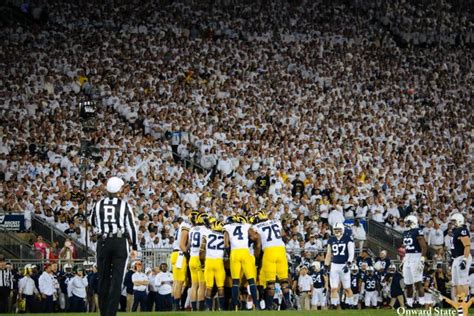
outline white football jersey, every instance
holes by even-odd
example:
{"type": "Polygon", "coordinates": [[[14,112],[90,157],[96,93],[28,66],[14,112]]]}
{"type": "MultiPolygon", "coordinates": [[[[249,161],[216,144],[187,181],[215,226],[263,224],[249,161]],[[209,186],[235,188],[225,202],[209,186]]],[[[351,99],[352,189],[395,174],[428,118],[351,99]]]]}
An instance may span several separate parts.
{"type": "Polygon", "coordinates": [[[283,241],[281,234],[282,226],[280,221],[276,220],[267,220],[267,221],[260,223],[254,225],[253,228],[257,231],[261,238],[262,248],[264,250],[269,247],[274,247],[281,246],[285,247],[285,243],[283,241]]]}
{"type": "Polygon", "coordinates": [[[190,255],[191,257],[195,256],[199,256],[201,246],[202,242],[202,238],[206,236],[207,232],[208,229],[204,226],[195,226],[190,229],[188,242],[190,246],[190,255]]]}
{"type": "Polygon", "coordinates": [[[232,250],[237,249],[249,249],[249,234],[248,232],[251,226],[250,224],[232,223],[234,224],[228,224],[224,226],[225,231],[229,234],[230,245],[232,250]]]}
{"type": "Polygon", "coordinates": [[[191,228],[191,224],[185,221],[183,221],[178,228],[175,233],[175,239],[173,245],[173,249],[177,250],[181,250],[180,247],[180,242],[183,230],[185,230],[189,231],[191,228]]]}
{"type": "Polygon", "coordinates": [[[208,230],[206,236],[206,258],[223,258],[224,256],[224,234],[219,232],[211,231],[213,230],[208,230]]]}

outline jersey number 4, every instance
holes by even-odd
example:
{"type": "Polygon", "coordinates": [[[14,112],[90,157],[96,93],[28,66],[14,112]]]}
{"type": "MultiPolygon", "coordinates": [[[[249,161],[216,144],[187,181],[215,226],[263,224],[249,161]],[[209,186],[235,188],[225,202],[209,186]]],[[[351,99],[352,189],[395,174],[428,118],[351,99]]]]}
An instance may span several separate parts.
{"type": "Polygon", "coordinates": [[[237,236],[238,241],[239,240],[243,240],[244,239],[243,236],[242,228],[243,227],[240,226],[236,227],[233,233],[233,236],[237,236]]]}
{"type": "Polygon", "coordinates": [[[273,226],[267,226],[262,228],[262,231],[268,231],[266,241],[272,241],[273,239],[272,234],[272,230],[275,237],[275,239],[281,239],[281,235],[280,233],[279,226],[276,224],[271,225],[273,226]]]}
{"type": "Polygon", "coordinates": [[[335,256],[339,256],[337,255],[345,256],[346,244],[333,244],[332,247],[332,254],[335,256]]]}

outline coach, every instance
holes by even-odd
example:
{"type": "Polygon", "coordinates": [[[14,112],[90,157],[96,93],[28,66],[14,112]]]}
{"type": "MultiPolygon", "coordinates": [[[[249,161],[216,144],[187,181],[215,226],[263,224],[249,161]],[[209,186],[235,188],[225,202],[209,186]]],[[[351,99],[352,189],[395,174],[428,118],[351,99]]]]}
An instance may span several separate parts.
{"type": "Polygon", "coordinates": [[[123,278],[129,253],[129,246],[128,241],[131,242],[132,250],[131,257],[133,260],[136,256],[137,244],[137,234],[133,212],[127,202],[123,200],[119,197],[121,191],[124,183],[120,178],[112,177],[107,182],[107,193],[109,195],[95,204],[89,219],[91,224],[98,236],[97,247],[97,264],[99,280],[98,294],[99,298],[99,307],[101,316],[115,316],[118,308],[121,292],[123,278]]]}

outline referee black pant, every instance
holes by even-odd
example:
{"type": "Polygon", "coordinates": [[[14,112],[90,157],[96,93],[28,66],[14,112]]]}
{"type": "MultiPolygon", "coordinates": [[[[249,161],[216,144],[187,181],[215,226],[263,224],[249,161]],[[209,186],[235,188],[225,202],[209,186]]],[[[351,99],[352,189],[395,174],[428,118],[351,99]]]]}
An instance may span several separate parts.
{"type": "Polygon", "coordinates": [[[103,316],[116,316],[120,299],[124,274],[128,256],[128,247],[126,238],[112,238],[100,239],[97,244],[97,265],[99,278],[98,291],[100,315],[103,316]]]}
{"type": "Polygon", "coordinates": [[[0,286],[0,312],[1,314],[5,313],[9,313],[8,306],[10,295],[10,287],[6,287],[2,286],[1,288],[0,286]]]}

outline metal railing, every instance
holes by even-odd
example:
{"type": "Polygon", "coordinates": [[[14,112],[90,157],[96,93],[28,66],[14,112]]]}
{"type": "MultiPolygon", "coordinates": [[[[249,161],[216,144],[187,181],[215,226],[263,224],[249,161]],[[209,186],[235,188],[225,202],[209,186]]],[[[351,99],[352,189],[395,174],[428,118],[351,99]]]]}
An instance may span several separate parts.
{"type": "MultiPolygon", "coordinates": [[[[58,241],[61,246],[65,244],[64,243],[69,236],[63,232],[59,230],[53,225],[45,221],[38,217],[33,217],[32,222],[32,231],[46,238],[49,242],[58,241]]],[[[73,240],[73,243],[76,249],[77,258],[86,258],[90,257],[94,255],[92,251],[76,241],[73,240]]]]}
{"type": "Polygon", "coordinates": [[[15,232],[2,231],[0,235],[0,247],[12,256],[22,260],[32,260],[39,259],[43,257],[42,253],[35,249],[30,245],[26,243],[17,236],[15,232]]]}
{"type": "Polygon", "coordinates": [[[377,222],[371,219],[367,220],[368,225],[368,229],[367,234],[371,237],[378,241],[383,243],[387,246],[391,247],[395,250],[402,245],[403,241],[403,235],[399,232],[390,227],[387,226],[382,223],[377,222]]]}

